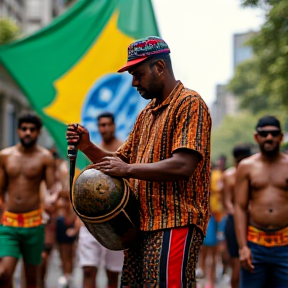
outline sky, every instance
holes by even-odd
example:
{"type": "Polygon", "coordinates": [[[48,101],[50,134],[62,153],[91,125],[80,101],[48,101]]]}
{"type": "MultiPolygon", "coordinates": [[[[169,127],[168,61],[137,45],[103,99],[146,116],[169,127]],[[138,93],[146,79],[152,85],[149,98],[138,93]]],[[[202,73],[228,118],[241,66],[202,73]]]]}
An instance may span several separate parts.
{"type": "Polygon", "coordinates": [[[261,9],[242,8],[240,0],[152,0],[153,6],[161,36],[167,43],[171,51],[171,58],[175,76],[177,80],[181,80],[185,86],[198,92],[210,107],[216,97],[216,84],[226,84],[233,75],[233,34],[259,30],[264,21],[263,13],[261,9]]]}

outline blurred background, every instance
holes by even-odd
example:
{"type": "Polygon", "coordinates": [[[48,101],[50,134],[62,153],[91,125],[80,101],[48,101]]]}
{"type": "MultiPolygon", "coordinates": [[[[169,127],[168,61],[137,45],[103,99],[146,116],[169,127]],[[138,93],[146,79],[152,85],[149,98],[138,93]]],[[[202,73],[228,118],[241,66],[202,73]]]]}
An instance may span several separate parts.
{"type": "MultiPolygon", "coordinates": [[[[253,138],[254,126],[259,117],[266,114],[273,114],[280,118],[285,132],[288,128],[287,110],[288,104],[287,90],[288,50],[287,23],[288,5],[287,1],[254,1],[224,0],[220,1],[206,0],[201,1],[183,0],[153,0],[152,2],[160,35],[166,40],[170,47],[172,60],[176,77],[182,81],[186,86],[200,93],[210,108],[213,121],[212,158],[214,162],[222,156],[226,155],[228,165],[232,163],[231,150],[235,144],[248,143],[255,149],[253,138]]],[[[47,25],[74,5],[78,1],[58,0],[0,0],[0,44],[5,44],[14,40],[24,38],[36,32],[47,25]]],[[[31,109],[29,102],[16,83],[0,62],[0,149],[13,145],[18,141],[16,133],[16,119],[20,112],[31,109]]],[[[41,135],[40,144],[48,148],[52,146],[54,141],[45,128],[41,135]]],[[[284,142],[288,142],[286,134],[284,142]]],[[[288,144],[282,144],[284,149],[288,144]]]]}
{"type": "MultiPolygon", "coordinates": [[[[235,145],[248,144],[254,153],[259,148],[254,144],[253,135],[258,118],[267,114],[274,115],[281,121],[285,136],[281,149],[288,153],[288,119],[287,115],[288,105],[288,0],[151,0],[159,35],[169,44],[175,75],[185,86],[197,91],[209,106],[213,120],[212,133],[212,161],[220,165],[222,170],[233,165],[232,150],[235,145]]],[[[61,94],[61,76],[50,83],[53,88],[53,96],[39,111],[45,115],[44,128],[38,143],[49,149],[55,144],[61,157],[65,159],[65,139],[55,138],[56,132],[52,128],[57,121],[63,125],[68,121],[79,121],[88,127],[95,142],[100,141],[96,123],[97,114],[105,110],[115,113],[116,119],[117,136],[124,141],[134,122],[138,113],[147,103],[130,87],[131,81],[130,75],[108,74],[90,85],[82,99],[77,113],[69,116],[69,108],[64,106],[58,111],[53,101],[61,94]],[[54,117],[56,122],[49,127],[48,120],[54,117]],[[52,115],[57,110],[58,116],[52,115]]],[[[78,13],[75,7],[81,2],[90,2],[83,0],[0,0],[0,51],[6,51],[5,44],[12,44],[11,52],[16,46],[13,41],[19,41],[19,45],[37,38],[45,39],[45,33],[57,33],[56,21],[65,27],[66,14],[72,9],[78,13]]],[[[33,105],[16,80],[1,61],[0,54],[0,149],[14,145],[18,142],[17,133],[17,119],[21,112],[34,111],[35,101],[33,105]]],[[[56,287],[58,277],[62,275],[59,271],[59,256],[55,249],[48,276],[48,287],[56,287]]],[[[76,287],[80,285],[82,276],[79,267],[75,270],[76,287]]],[[[69,39],[82,32],[83,26],[78,25],[70,34],[69,39]]],[[[129,12],[129,0],[110,0],[119,3],[129,12]]],[[[99,287],[105,287],[107,279],[101,271],[99,287]]],[[[26,54],[19,53],[15,59],[10,60],[5,56],[9,61],[22,62],[26,54]]],[[[147,25],[148,18],[139,17],[140,28],[147,25]]],[[[217,287],[228,287],[226,282],[219,276],[217,287]]],[[[55,51],[63,49],[69,54],[69,46],[55,46],[55,51]]],[[[104,65],[113,56],[109,55],[103,61],[104,65]]],[[[126,54],[127,46],[120,43],[126,54]]],[[[221,263],[216,270],[221,274],[221,263]]],[[[40,90],[39,101],[44,97],[40,90]]],[[[76,92],[69,95],[78,98],[76,92]]],[[[43,53],[42,58],[50,57],[43,53]]],[[[126,55],[120,60],[125,62],[126,55]]],[[[32,81],[30,86],[37,85],[32,81]]],[[[22,73],[26,73],[22,66],[22,73]]],[[[98,22],[96,18],[95,28],[98,22]]]]}

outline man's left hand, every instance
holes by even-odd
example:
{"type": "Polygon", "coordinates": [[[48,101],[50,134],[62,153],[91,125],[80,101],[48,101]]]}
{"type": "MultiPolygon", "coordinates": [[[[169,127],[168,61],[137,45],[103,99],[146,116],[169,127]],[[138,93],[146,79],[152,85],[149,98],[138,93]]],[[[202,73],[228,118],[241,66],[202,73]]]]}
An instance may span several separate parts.
{"type": "Polygon", "coordinates": [[[109,156],[105,157],[99,162],[93,165],[96,169],[110,176],[121,177],[125,178],[129,178],[129,169],[130,165],[121,160],[120,158],[116,157],[107,157],[109,156]]]}

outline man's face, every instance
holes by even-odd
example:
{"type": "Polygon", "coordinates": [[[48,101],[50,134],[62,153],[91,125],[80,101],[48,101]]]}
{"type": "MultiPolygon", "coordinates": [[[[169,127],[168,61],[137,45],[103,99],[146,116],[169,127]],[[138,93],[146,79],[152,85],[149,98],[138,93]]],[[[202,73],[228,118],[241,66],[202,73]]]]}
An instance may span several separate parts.
{"type": "Polygon", "coordinates": [[[145,99],[151,99],[158,98],[162,93],[161,87],[162,88],[161,82],[159,76],[159,72],[157,69],[157,60],[151,61],[153,60],[148,60],[138,66],[135,67],[130,69],[129,72],[133,77],[132,84],[132,86],[136,88],[139,94],[145,99]]]}
{"type": "Polygon", "coordinates": [[[39,131],[34,123],[25,123],[24,121],[18,129],[18,136],[22,145],[26,148],[29,148],[33,146],[37,141],[39,133],[39,131]]]}
{"type": "Polygon", "coordinates": [[[272,156],[277,154],[279,152],[280,146],[281,140],[282,142],[283,135],[281,131],[278,127],[272,126],[266,126],[257,129],[257,133],[254,136],[256,141],[259,145],[259,147],[262,153],[269,156],[270,155],[272,156]]]}
{"type": "Polygon", "coordinates": [[[101,117],[98,122],[98,128],[103,140],[105,142],[109,141],[114,138],[115,129],[115,125],[110,117],[101,117]]]}

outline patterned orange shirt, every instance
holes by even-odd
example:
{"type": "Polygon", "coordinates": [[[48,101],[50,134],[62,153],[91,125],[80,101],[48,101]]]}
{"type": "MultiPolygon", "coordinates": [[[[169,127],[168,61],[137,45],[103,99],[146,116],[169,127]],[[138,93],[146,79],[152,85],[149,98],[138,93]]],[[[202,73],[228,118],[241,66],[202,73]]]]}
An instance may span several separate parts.
{"type": "Polygon", "coordinates": [[[172,182],[158,182],[146,181],[135,179],[130,179],[130,183],[134,189],[139,201],[140,213],[140,229],[146,231],[183,226],[190,224],[195,224],[205,233],[210,213],[209,207],[210,191],[210,143],[211,121],[209,110],[203,100],[198,93],[184,87],[179,81],[169,96],[160,105],[156,106],[156,99],[151,100],[138,117],[132,131],[127,140],[117,151],[118,156],[129,163],[151,163],[160,161],[172,157],[172,154],[178,149],[184,148],[194,150],[200,153],[202,157],[194,173],[188,180],[184,180],[172,182]]]}

